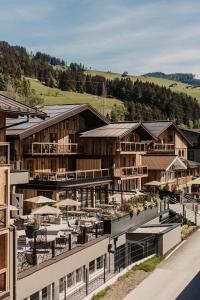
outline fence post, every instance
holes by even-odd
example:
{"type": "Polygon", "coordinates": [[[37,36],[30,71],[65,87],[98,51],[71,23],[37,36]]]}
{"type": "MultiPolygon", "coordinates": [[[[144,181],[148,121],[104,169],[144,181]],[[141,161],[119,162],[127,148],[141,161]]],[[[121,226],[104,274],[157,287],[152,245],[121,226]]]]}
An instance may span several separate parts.
{"type": "Polygon", "coordinates": [[[198,209],[197,205],[199,204],[195,205],[195,224],[197,227],[197,207],[198,209]]]}
{"type": "Polygon", "coordinates": [[[106,281],[106,255],[104,255],[104,284],[106,281]]]}
{"type": "Polygon", "coordinates": [[[55,241],[56,240],[52,241],[52,258],[56,257],[55,256],[55,241]]]}
{"type": "Polygon", "coordinates": [[[37,235],[37,233],[38,232],[34,231],[34,239],[33,252],[32,251],[33,255],[33,265],[36,265],[37,263],[37,257],[36,253],[37,249],[36,250],[37,243],[36,239],[37,235]]]}
{"type": "Polygon", "coordinates": [[[88,270],[86,267],[85,271],[86,285],[86,297],[88,295],[88,291],[89,281],[89,275],[88,277],[89,273],[88,275],[88,270]]]}
{"type": "Polygon", "coordinates": [[[182,224],[186,223],[185,222],[185,217],[186,219],[185,212],[185,205],[183,203],[182,207],[183,211],[182,214],[183,212],[182,224]]]}
{"type": "Polygon", "coordinates": [[[70,233],[69,235],[69,250],[73,249],[72,248],[72,238],[70,233]]]}

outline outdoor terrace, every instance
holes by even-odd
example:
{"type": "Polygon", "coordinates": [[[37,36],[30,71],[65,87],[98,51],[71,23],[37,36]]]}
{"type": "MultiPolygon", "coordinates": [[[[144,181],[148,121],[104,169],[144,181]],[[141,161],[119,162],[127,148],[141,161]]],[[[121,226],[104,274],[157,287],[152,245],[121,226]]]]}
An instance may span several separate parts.
{"type": "Polygon", "coordinates": [[[129,153],[142,152],[146,152],[147,148],[147,145],[145,143],[127,142],[120,142],[120,149],[119,149],[122,154],[129,153]]]}
{"type": "Polygon", "coordinates": [[[76,143],[61,144],[55,143],[47,143],[33,142],[35,143],[28,144],[24,144],[23,149],[24,154],[29,155],[58,155],[75,154],[79,153],[79,145],[76,143]]]}
{"type": "Polygon", "coordinates": [[[106,178],[110,176],[110,172],[109,169],[97,169],[95,170],[73,171],[65,172],[51,172],[53,173],[45,172],[34,172],[31,177],[32,177],[32,179],[40,181],[69,181],[67,182],[76,181],[87,181],[91,180],[98,179],[106,178]]]}
{"type": "Polygon", "coordinates": [[[169,153],[174,153],[175,151],[175,144],[166,144],[158,143],[154,143],[149,146],[147,151],[151,153],[152,152],[159,152],[164,153],[162,152],[166,153],[164,152],[169,153]]]}
{"type": "Polygon", "coordinates": [[[116,176],[118,176],[122,178],[132,177],[133,178],[140,177],[144,177],[148,176],[148,170],[147,166],[133,166],[131,167],[122,167],[120,168],[120,172],[118,173],[117,171],[116,176]]]}

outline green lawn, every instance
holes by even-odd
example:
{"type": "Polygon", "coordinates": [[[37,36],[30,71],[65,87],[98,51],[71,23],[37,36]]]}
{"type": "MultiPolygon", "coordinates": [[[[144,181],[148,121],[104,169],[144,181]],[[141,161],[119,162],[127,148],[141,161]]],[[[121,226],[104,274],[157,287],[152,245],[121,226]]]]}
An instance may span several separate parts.
{"type": "Polygon", "coordinates": [[[44,100],[44,104],[48,105],[63,104],[71,104],[88,103],[97,109],[97,110],[105,115],[111,112],[113,105],[117,104],[115,105],[123,106],[123,103],[119,100],[112,98],[113,99],[106,98],[108,99],[88,94],[84,93],[84,94],[74,92],[62,91],[60,89],[54,88],[49,88],[42,84],[37,80],[29,78],[31,85],[32,88],[35,89],[36,93],[41,96],[44,100]]]}

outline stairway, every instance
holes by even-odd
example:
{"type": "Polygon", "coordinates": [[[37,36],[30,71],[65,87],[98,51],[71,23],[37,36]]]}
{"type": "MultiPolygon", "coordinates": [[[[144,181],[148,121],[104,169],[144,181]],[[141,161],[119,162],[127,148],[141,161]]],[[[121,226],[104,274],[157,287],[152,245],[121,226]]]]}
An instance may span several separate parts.
{"type": "MultiPolygon", "coordinates": [[[[169,204],[169,209],[174,212],[178,214],[183,216],[183,205],[185,205],[174,201],[173,203],[169,204]]],[[[185,216],[187,220],[192,222],[195,223],[195,213],[194,211],[186,207],[186,204],[185,207],[185,216]]],[[[197,215],[196,220],[197,218],[197,225],[200,225],[200,214],[198,213],[196,213],[197,215]]]]}

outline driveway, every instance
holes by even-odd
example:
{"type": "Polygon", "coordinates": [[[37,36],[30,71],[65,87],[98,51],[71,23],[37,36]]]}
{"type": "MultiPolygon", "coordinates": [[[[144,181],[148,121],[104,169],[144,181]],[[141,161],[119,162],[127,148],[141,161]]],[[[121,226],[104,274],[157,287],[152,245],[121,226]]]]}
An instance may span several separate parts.
{"type": "Polygon", "coordinates": [[[193,300],[200,300],[200,231],[197,231],[187,240],[168,258],[160,264],[158,268],[143,281],[140,285],[124,298],[124,300],[193,300]]]}

